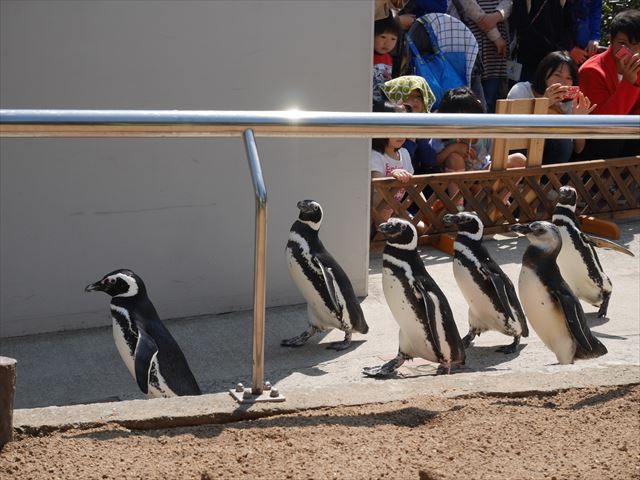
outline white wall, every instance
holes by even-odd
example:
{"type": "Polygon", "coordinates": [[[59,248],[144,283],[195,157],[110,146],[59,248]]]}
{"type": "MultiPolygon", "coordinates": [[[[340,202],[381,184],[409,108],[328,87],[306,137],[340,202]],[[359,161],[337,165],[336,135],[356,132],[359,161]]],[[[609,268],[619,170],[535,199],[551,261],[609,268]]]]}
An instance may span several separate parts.
{"type": "MultiPolygon", "coordinates": [[[[106,296],[83,293],[83,287],[114,268],[130,267],[143,277],[162,318],[171,318],[252,308],[254,220],[254,197],[242,139],[4,139],[0,139],[0,337],[108,324],[106,296]]],[[[1,1],[0,8],[0,108],[275,110],[293,107],[309,110],[368,111],[370,103],[372,1],[108,1],[1,1]]],[[[257,139],[269,201],[268,235],[267,296],[269,306],[302,302],[287,273],[283,252],[289,227],[297,214],[296,201],[311,197],[323,203],[326,219],[320,236],[351,277],[358,293],[365,295],[368,259],[368,140],[316,139],[257,139]]]]}

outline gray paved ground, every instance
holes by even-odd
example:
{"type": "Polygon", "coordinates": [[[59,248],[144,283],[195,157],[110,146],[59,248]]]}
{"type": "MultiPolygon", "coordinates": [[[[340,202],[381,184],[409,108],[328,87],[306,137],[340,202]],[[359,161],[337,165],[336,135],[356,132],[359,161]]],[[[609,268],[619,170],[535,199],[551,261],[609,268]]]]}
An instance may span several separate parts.
{"type": "MultiPolygon", "coordinates": [[[[640,221],[621,223],[623,233],[620,241],[637,255],[633,258],[615,252],[600,250],[600,258],[614,285],[608,319],[597,319],[594,307],[583,305],[594,332],[609,349],[607,356],[566,366],[557,365],[554,355],[546,349],[533,331],[516,354],[509,355],[493,352],[496,346],[508,343],[512,340],[498,333],[482,334],[468,351],[466,368],[455,375],[435,377],[435,365],[424,362],[414,362],[403,368],[399,377],[387,380],[369,379],[361,374],[362,367],[374,365],[394,356],[397,350],[397,327],[384,300],[381,284],[381,256],[373,254],[371,259],[369,296],[362,303],[370,328],[368,336],[354,334],[354,347],[344,352],[326,350],[324,343],[342,339],[342,333],[335,331],[318,336],[303,348],[286,349],[279,346],[280,339],[299,334],[306,326],[306,308],[302,305],[268,309],[265,348],[266,378],[288,397],[282,408],[382,401],[418,394],[440,393],[450,395],[478,391],[515,391],[640,382],[640,221]]],[[[2,340],[0,354],[18,359],[18,374],[16,408],[23,409],[53,405],[67,405],[143,398],[117,354],[109,327],[89,330],[6,339],[2,340]]],[[[106,407],[122,415],[128,404],[149,409],[153,404],[162,410],[179,407],[195,412],[214,407],[234,412],[236,404],[224,393],[239,381],[250,384],[252,311],[166,322],[183,349],[204,392],[221,394],[206,396],[189,404],[172,399],[93,406],[83,411],[103,412],[106,407]]],[[[461,334],[467,332],[466,305],[456,286],[451,269],[451,258],[432,248],[422,252],[426,267],[448,296],[461,334]]],[[[528,243],[523,237],[487,241],[490,252],[516,284],[522,254],[528,243]]],[[[16,423],[28,423],[32,411],[16,411],[16,423]]]]}

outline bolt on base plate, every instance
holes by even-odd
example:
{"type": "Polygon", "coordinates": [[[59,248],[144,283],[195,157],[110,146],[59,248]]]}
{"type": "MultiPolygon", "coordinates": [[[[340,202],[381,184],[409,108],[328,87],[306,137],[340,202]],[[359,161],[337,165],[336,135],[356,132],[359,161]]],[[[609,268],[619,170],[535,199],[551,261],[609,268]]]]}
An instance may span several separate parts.
{"type": "Polygon", "coordinates": [[[240,403],[247,404],[261,402],[282,402],[287,399],[275,388],[271,386],[270,382],[265,382],[263,392],[258,395],[253,394],[251,388],[245,388],[242,383],[238,383],[235,389],[229,390],[230,394],[240,403]]]}

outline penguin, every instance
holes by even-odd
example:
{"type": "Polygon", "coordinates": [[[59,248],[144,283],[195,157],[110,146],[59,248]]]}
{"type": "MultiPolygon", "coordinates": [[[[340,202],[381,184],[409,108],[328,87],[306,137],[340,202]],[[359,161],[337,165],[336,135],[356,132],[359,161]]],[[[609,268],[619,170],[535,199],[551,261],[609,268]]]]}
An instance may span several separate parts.
{"type": "Polygon", "coordinates": [[[581,304],[561,275],[556,259],[562,247],[562,239],[560,231],[554,224],[544,221],[536,221],[528,225],[516,224],[510,228],[514,231],[525,234],[531,243],[524,253],[518,286],[521,301],[530,323],[542,341],[555,354],[559,364],[571,364],[576,359],[599,357],[607,353],[607,349],[591,332],[587,324],[581,304]]]}
{"type": "Polygon", "coordinates": [[[577,194],[575,189],[569,186],[564,186],[559,189],[558,201],[553,212],[552,221],[558,228],[562,237],[562,248],[558,256],[557,263],[563,277],[577,297],[592,305],[599,307],[598,314],[599,318],[606,316],[609,302],[612,291],[612,282],[603,269],[594,246],[614,249],[633,256],[631,252],[610,241],[587,235],[580,230],[575,213],[577,201],[577,194]]]}
{"type": "Polygon", "coordinates": [[[462,340],[467,349],[475,337],[488,330],[494,330],[513,337],[513,343],[496,349],[506,354],[515,353],[521,337],[527,337],[529,333],[526,318],[511,280],[491,257],[482,242],[484,224],[474,212],[463,212],[456,214],[447,214],[442,218],[445,225],[457,224],[458,231],[454,244],[453,275],[468,305],[469,332],[462,340]]]}
{"type": "Polygon", "coordinates": [[[160,320],[154,306],[148,297],[146,287],[142,279],[129,269],[118,269],[106,275],[100,280],[85,287],[86,292],[103,291],[112,297],[110,308],[113,325],[113,334],[116,346],[127,368],[136,381],[142,392],[151,398],[191,395],[200,395],[201,391],[180,348],[170,333],[160,320]]]}
{"type": "Polygon", "coordinates": [[[366,335],[369,329],[362,310],[347,274],[323,245],[318,234],[323,218],[323,211],[320,204],[312,200],[304,200],[297,203],[299,214],[298,219],[292,225],[285,251],[289,272],[294,282],[306,301],[310,328],[298,336],[283,340],[280,345],[288,347],[298,347],[304,345],[315,333],[334,328],[345,331],[344,341],[330,343],[327,348],[339,351],[350,347],[353,330],[366,335]]]}
{"type": "Polygon", "coordinates": [[[379,377],[389,376],[399,368],[406,360],[417,357],[441,364],[449,372],[453,364],[465,364],[465,351],[454,320],[451,308],[444,294],[426,270],[417,250],[418,235],[414,226],[408,221],[398,218],[392,218],[377,228],[386,237],[386,243],[383,253],[383,274],[382,278],[384,295],[394,317],[399,326],[399,349],[396,357],[383,365],[363,368],[363,373],[368,376],[379,377]]]}

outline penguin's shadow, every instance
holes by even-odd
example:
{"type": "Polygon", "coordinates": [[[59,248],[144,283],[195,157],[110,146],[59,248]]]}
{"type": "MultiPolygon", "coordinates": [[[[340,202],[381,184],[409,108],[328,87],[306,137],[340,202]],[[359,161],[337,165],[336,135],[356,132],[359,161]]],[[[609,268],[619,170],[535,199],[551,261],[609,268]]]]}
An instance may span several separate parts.
{"type": "Polygon", "coordinates": [[[365,339],[352,340],[349,347],[339,351],[328,347],[332,342],[323,341],[329,332],[318,334],[312,339],[304,345],[297,347],[286,347],[280,345],[280,340],[275,341],[269,348],[269,356],[272,358],[285,357],[289,368],[298,368],[303,365],[304,368],[324,362],[334,360],[357,349],[365,343],[365,339]]]}
{"type": "Polygon", "coordinates": [[[288,361],[288,366],[283,369],[275,369],[268,372],[269,378],[272,383],[288,376],[291,375],[292,371],[306,376],[319,377],[329,373],[321,368],[321,364],[327,362],[334,360],[342,355],[349,353],[365,343],[365,340],[354,340],[347,349],[339,351],[327,348],[328,343],[309,343],[300,347],[287,347],[277,346],[282,351],[270,353],[270,357],[273,358],[280,356],[286,357],[288,361]]]}
{"type": "Polygon", "coordinates": [[[506,354],[495,350],[502,345],[497,344],[490,346],[476,346],[472,345],[466,349],[466,367],[471,371],[496,371],[500,369],[494,367],[511,361],[518,357],[520,353],[526,346],[526,344],[520,344],[514,353],[506,354]]]}
{"type": "Polygon", "coordinates": [[[609,317],[598,317],[598,313],[596,312],[585,313],[585,317],[590,328],[602,325],[609,322],[610,321],[609,317]]]}
{"type": "Polygon", "coordinates": [[[629,339],[628,338],[621,336],[608,334],[594,331],[592,331],[593,335],[598,338],[602,338],[616,340],[621,340],[625,341],[629,339]]]}
{"type": "MultiPolygon", "coordinates": [[[[331,413],[305,416],[295,415],[286,415],[264,416],[257,412],[254,417],[245,420],[223,424],[214,424],[197,426],[168,428],[159,430],[133,430],[117,429],[105,431],[94,431],[64,434],[66,438],[86,438],[99,441],[108,441],[120,438],[151,437],[159,440],[165,437],[173,437],[183,435],[189,435],[200,438],[213,438],[217,437],[226,430],[250,430],[272,428],[294,428],[307,427],[312,428],[323,426],[371,427],[391,425],[398,427],[414,428],[426,425],[432,422],[442,413],[460,410],[461,406],[454,406],[449,409],[440,411],[436,411],[413,407],[404,407],[382,412],[374,412],[365,414],[349,413],[341,415],[336,415],[331,413]]],[[[250,411],[251,406],[240,406],[235,410],[245,412],[250,411]]]]}
{"type": "MultiPolygon", "coordinates": [[[[610,321],[610,317],[598,317],[597,312],[592,312],[588,313],[585,313],[585,317],[590,328],[596,327],[607,323],[610,321]]],[[[599,338],[613,339],[616,340],[627,340],[627,338],[622,336],[608,334],[592,330],[593,335],[599,338]]]]}
{"type": "MultiPolygon", "coordinates": [[[[601,404],[624,397],[633,392],[635,385],[623,385],[605,393],[600,393],[590,396],[579,401],[573,405],[568,407],[560,407],[564,410],[579,410],[586,407],[590,407],[601,404]]],[[[545,402],[540,405],[534,405],[530,402],[516,399],[501,399],[491,403],[494,405],[515,406],[521,406],[527,408],[558,409],[558,405],[551,400],[560,393],[554,390],[549,392],[537,392],[536,397],[550,397],[550,400],[545,402]]]]}
{"type": "MultiPolygon", "coordinates": [[[[320,377],[330,373],[322,368],[322,363],[331,362],[342,354],[348,353],[365,343],[365,340],[353,340],[350,347],[341,351],[337,351],[327,348],[328,343],[316,343],[318,339],[314,339],[301,347],[283,347],[278,343],[270,346],[265,353],[271,360],[264,372],[264,379],[275,385],[281,380],[290,376],[294,373],[310,377],[320,377]]],[[[226,378],[217,378],[211,381],[200,382],[204,394],[225,392],[240,379],[247,379],[251,377],[251,369],[246,365],[244,371],[238,372],[233,376],[226,378]]]]}

